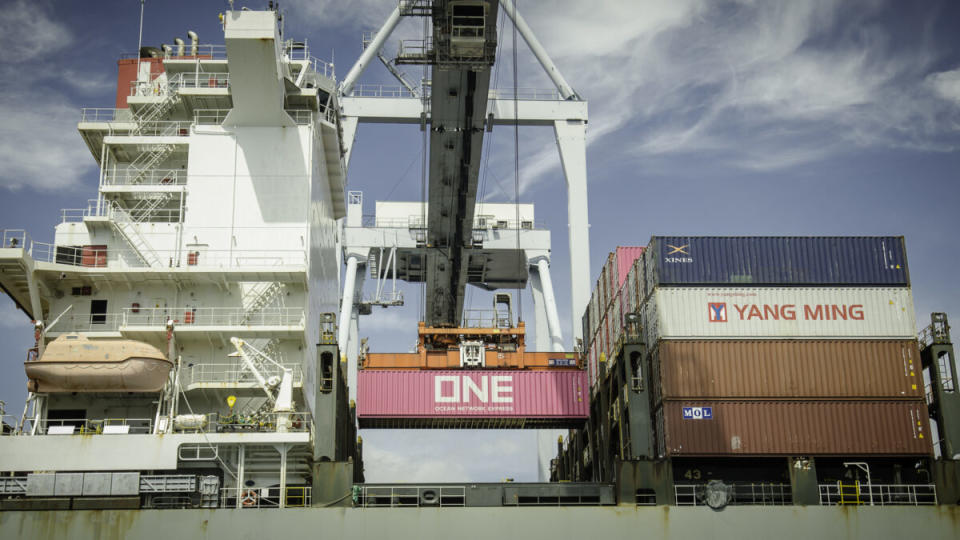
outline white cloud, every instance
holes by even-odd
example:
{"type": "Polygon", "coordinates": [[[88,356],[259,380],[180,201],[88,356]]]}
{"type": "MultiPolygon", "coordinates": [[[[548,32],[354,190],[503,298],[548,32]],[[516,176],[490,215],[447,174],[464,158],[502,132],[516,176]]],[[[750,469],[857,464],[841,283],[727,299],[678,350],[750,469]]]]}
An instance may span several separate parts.
{"type": "Polygon", "coordinates": [[[0,98],[0,118],[5,119],[0,125],[0,161],[5,165],[0,171],[0,186],[15,189],[27,187],[39,190],[54,190],[76,186],[81,178],[95,169],[96,165],[76,130],[77,109],[64,103],[46,99],[39,100],[22,95],[8,95],[0,98]]]}
{"type": "Polygon", "coordinates": [[[21,63],[48,58],[50,54],[68,46],[73,39],[73,35],[65,25],[50,18],[45,9],[45,2],[31,2],[24,0],[19,0],[12,3],[6,3],[0,13],[0,63],[21,63]]]}
{"type": "Polygon", "coordinates": [[[926,79],[926,82],[936,93],[940,98],[960,104],[960,68],[957,69],[930,74],[926,79]]]}
{"type": "Polygon", "coordinates": [[[106,83],[98,77],[84,78],[69,70],[61,71],[51,59],[56,59],[56,52],[68,47],[75,39],[63,24],[55,20],[42,2],[33,3],[20,1],[5,6],[0,12],[0,119],[0,161],[5,165],[0,171],[0,186],[15,190],[27,187],[43,191],[74,187],[83,175],[94,170],[95,164],[76,130],[78,108],[71,105],[68,97],[50,88],[56,85],[40,82],[55,72],[67,77],[73,87],[84,92],[102,91],[106,83]]]}

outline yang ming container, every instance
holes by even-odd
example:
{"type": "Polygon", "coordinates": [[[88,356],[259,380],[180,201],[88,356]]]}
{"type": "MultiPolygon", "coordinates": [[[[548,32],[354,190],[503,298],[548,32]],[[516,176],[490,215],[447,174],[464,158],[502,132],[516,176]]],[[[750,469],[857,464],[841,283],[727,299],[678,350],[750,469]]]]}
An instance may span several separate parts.
{"type": "Polygon", "coordinates": [[[662,399],[771,398],[794,399],[922,399],[924,388],[917,340],[690,340],[686,341],[663,341],[650,353],[651,389],[657,402],[662,399]]]}
{"type": "Polygon", "coordinates": [[[464,428],[574,427],[582,423],[589,415],[586,372],[582,370],[546,371],[468,370],[359,370],[357,382],[357,416],[360,428],[416,428],[439,427],[464,428]]]}
{"type": "Polygon", "coordinates": [[[678,400],[664,402],[657,415],[658,451],[661,456],[732,456],[736,455],[769,456],[928,456],[932,454],[927,408],[923,400],[907,401],[736,401],[678,400]]]}
{"type": "Polygon", "coordinates": [[[641,318],[647,344],[652,347],[659,339],[704,339],[708,338],[741,339],[770,338],[871,339],[914,339],[916,331],[913,301],[910,288],[848,288],[686,287],[660,287],[644,304],[641,318]]]}
{"type": "Polygon", "coordinates": [[[909,287],[910,282],[903,236],[869,237],[790,237],[782,236],[760,237],[662,236],[654,236],[644,255],[645,293],[649,294],[657,285],[739,285],[744,284],[774,286],[780,285],[799,286],[884,286],[909,287]]]}

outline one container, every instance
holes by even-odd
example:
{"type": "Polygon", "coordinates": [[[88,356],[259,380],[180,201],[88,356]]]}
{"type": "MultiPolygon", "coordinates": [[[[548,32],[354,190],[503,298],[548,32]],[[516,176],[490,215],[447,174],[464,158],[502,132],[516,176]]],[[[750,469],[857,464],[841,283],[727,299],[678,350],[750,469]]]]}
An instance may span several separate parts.
{"type": "Polygon", "coordinates": [[[913,301],[910,288],[854,288],[822,287],[818,288],[718,287],[665,287],[656,289],[644,305],[642,320],[647,343],[653,345],[660,339],[738,338],[809,338],[832,339],[878,338],[883,339],[914,339],[916,330],[913,301]]]}
{"type": "Polygon", "coordinates": [[[723,456],[740,455],[825,456],[932,455],[927,408],[923,400],[905,401],[740,401],[678,400],[665,401],[657,413],[658,437],[658,450],[661,456],[723,456]]]}
{"type": "Polygon", "coordinates": [[[917,340],[888,341],[884,340],[700,340],[679,341],[661,341],[651,354],[651,388],[655,399],[768,398],[810,399],[815,398],[887,399],[922,399],[924,390],[917,340]]]}
{"type": "Polygon", "coordinates": [[[891,286],[908,287],[910,282],[903,236],[863,237],[790,237],[782,236],[760,237],[664,236],[653,236],[644,257],[646,278],[645,291],[648,295],[657,285],[780,285],[891,286]]]}
{"type": "Polygon", "coordinates": [[[573,426],[587,418],[589,396],[585,371],[444,370],[440,371],[402,370],[360,370],[357,379],[357,417],[361,427],[427,427],[431,426],[466,427],[573,426]],[[510,418],[513,422],[496,422],[510,418]]]}

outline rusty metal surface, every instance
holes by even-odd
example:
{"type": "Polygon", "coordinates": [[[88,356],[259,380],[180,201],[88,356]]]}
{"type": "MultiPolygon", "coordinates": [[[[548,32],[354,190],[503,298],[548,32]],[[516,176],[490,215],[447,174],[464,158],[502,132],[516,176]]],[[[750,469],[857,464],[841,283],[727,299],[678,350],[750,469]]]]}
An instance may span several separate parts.
{"type": "Polygon", "coordinates": [[[930,507],[839,507],[799,506],[795,507],[733,506],[716,512],[700,507],[642,507],[622,506],[608,507],[415,508],[320,508],[277,510],[138,510],[98,511],[20,511],[0,512],[0,538],[23,539],[79,539],[116,540],[123,539],[166,540],[173,538],[261,539],[282,536],[288,538],[424,539],[433,538],[483,539],[521,537],[527,540],[554,540],[560,538],[636,538],[641,530],[642,536],[667,540],[710,538],[721,540],[775,538],[785,540],[831,539],[874,540],[889,538],[922,538],[926,540],[954,540],[960,536],[960,507],[953,505],[930,507]]]}
{"type": "Polygon", "coordinates": [[[924,389],[918,345],[915,340],[884,341],[878,340],[685,340],[681,341],[662,341],[651,355],[652,390],[656,400],[677,398],[922,398],[924,389]]]}
{"type": "Polygon", "coordinates": [[[832,455],[855,456],[882,455],[932,455],[927,408],[923,401],[731,401],[709,400],[665,400],[657,413],[658,449],[661,454],[673,456],[786,455],[832,455]]]}
{"type": "MultiPolygon", "coordinates": [[[[577,353],[561,352],[500,352],[488,349],[485,353],[485,367],[491,369],[519,369],[538,370],[542,369],[579,370],[583,362],[577,353]]],[[[362,369],[460,369],[460,350],[446,350],[444,351],[428,351],[422,353],[367,353],[363,361],[362,369]]]]}

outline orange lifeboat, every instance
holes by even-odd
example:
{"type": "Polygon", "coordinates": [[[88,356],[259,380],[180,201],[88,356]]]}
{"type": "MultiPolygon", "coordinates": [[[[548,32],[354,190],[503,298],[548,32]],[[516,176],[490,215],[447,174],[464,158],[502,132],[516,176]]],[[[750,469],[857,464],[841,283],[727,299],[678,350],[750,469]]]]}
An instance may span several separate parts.
{"type": "Polygon", "coordinates": [[[161,390],[166,382],[173,365],[160,350],[149,344],[133,340],[91,340],[83,335],[72,333],[58,337],[48,345],[38,360],[25,362],[24,366],[28,379],[28,389],[33,392],[155,392],[161,390]]]}

